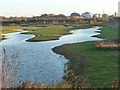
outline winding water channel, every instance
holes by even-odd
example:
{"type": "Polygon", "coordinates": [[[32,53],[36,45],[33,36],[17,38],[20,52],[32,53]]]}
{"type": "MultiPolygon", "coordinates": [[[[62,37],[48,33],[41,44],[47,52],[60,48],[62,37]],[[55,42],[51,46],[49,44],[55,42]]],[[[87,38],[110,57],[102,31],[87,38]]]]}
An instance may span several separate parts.
{"type": "Polygon", "coordinates": [[[55,83],[59,82],[63,80],[62,78],[64,73],[64,69],[65,63],[69,62],[68,61],[65,57],[57,54],[52,51],[51,49],[57,46],[59,46],[65,44],[75,43],[80,42],[91,41],[100,40],[100,39],[95,37],[91,37],[91,36],[99,34],[100,33],[94,32],[96,31],[100,28],[98,27],[93,27],[93,28],[81,30],[81,29],[71,31],[72,34],[68,35],[65,35],[59,38],[59,40],[46,41],[40,42],[26,42],[26,40],[31,38],[35,36],[34,35],[30,35],[20,34],[22,32],[28,32],[26,31],[16,32],[14,33],[6,34],[7,39],[0,42],[0,46],[6,48],[10,56],[13,47],[15,47],[15,49],[20,51],[20,53],[19,58],[21,63],[20,64],[20,68],[18,72],[20,77],[21,76],[22,76],[21,79],[23,79],[26,81],[31,80],[43,83],[55,83]]]}

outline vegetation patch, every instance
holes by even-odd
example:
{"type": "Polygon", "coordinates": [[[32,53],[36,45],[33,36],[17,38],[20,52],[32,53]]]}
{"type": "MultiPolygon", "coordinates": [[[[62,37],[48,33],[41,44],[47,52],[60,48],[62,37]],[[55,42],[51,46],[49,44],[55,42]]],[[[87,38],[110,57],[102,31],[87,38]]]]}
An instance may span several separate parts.
{"type": "Polygon", "coordinates": [[[80,25],[76,26],[73,26],[73,29],[82,29],[91,28],[95,25],[80,25]]]}
{"type": "Polygon", "coordinates": [[[118,31],[119,33],[118,28],[118,22],[116,21],[112,22],[108,22],[102,25],[102,28],[100,30],[102,31],[100,33],[102,34],[98,35],[97,36],[97,37],[104,38],[105,39],[109,39],[107,40],[111,39],[109,40],[116,40],[114,39],[119,40],[118,31]]]}
{"type": "MultiPolygon", "coordinates": [[[[70,30],[83,29],[87,28],[91,28],[95,25],[77,25],[69,26],[57,25],[53,25],[43,26],[43,28],[37,28],[40,26],[36,27],[35,25],[19,26],[16,25],[12,26],[2,26],[2,31],[1,29],[0,33],[5,34],[15,32],[22,30],[31,30],[30,32],[22,33],[23,34],[34,34],[35,36],[35,37],[28,40],[26,41],[33,42],[44,41],[55,40],[59,39],[59,37],[63,35],[70,34],[70,32],[69,34],[70,30]]],[[[0,41],[1,40],[5,39],[3,35],[1,35],[0,37],[0,41]]]]}
{"type": "MultiPolygon", "coordinates": [[[[79,75],[84,78],[88,78],[88,81],[94,86],[98,88],[100,88],[104,86],[106,88],[110,88],[114,80],[118,80],[118,54],[120,51],[116,50],[118,49],[113,50],[109,49],[101,49],[96,47],[96,42],[83,42],[85,43],[80,43],[64,45],[56,47],[52,49],[55,53],[57,53],[61,55],[63,55],[68,59],[70,60],[68,64],[69,67],[72,68],[73,71],[75,75],[79,75]]],[[[97,37],[101,37],[109,41],[110,40],[115,41],[113,40],[118,41],[118,33],[117,22],[108,22],[103,24],[101,30],[101,34],[99,35],[97,35],[97,37]]],[[[104,46],[109,46],[112,45],[112,47],[116,45],[116,43],[114,42],[108,44],[108,43],[104,43],[104,46]]]]}
{"type": "Polygon", "coordinates": [[[2,26],[2,31],[0,33],[5,34],[14,32],[19,31],[20,31],[21,27],[22,26],[2,26]]]}
{"type": "Polygon", "coordinates": [[[59,39],[60,36],[70,34],[70,30],[83,29],[87,28],[91,28],[94,26],[92,25],[82,25],[84,26],[80,25],[78,26],[74,26],[68,27],[70,26],[66,27],[61,25],[51,25],[53,26],[48,26],[38,29],[36,29],[36,30],[24,33],[21,34],[34,34],[35,36],[36,37],[26,40],[30,42],[44,41],[55,40],[59,39]]]}
{"type": "Polygon", "coordinates": [[[108,40],[110,41],[100,40],[102,41],[96,41],[95,47],[96,46],[97,48],[110,49],[119,49],[120,47],[120,42],[112,41],[108,40]]]}
{"type": "MultiPolygon", "coordinates": [[[[15,32],[17,32],[21,30],[21,26],[2,26],[2,30],[0,30],[0,32],[1,34],[5,34],[15,32]]],[[[3,35],[0,35],[0,40],[4,40],[5,38],[5,36],[3,35]]]]}
{"type": "Polygon", "coordinates": [[[72,69],[75,74],[75,75],[79,75],[84,78],[87,78],[88,76],[88,80],[91,82],[92,86],[95,86],[100,88],[101,87],[106,83],[106,88],[111,87],[113,81],[118,79],[118,51],[105,50],[101,49],[97,49],[95,46],[95,42],[86,42],[84,43],[78,43],[69,45],[65,45],[54,48],[53,51],[59,54],[63,55],[70,60],[69,64],[68,64],[72,69]]]}
{"type": "Polygon", "coordinates": [[[35,37],[28,40],[26,41],[43,41],[54,40],[59,39],[57,38],[63,35],[68,34],[69,30],[70,29],[63,27],[65,26],[46,26],[48,27],[44,27],[40,29],[38,29],[34,31],[23,33],[21,34],[34,34],[35,36],[35,37]]]}

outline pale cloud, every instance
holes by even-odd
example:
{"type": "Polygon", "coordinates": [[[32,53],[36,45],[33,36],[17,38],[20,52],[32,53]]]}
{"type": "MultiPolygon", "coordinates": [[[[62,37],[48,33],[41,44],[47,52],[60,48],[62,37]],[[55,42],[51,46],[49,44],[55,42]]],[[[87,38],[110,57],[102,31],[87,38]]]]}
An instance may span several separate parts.
{"type": "Polygon", "coordinates": [[[0,4],[2,8],[2,12],[0,12],[0,15],[13,16],[11,15],[16,16],[26,16],[39,15],[43,13],[53,13],[57,14],[62,13],[66,15],[70,15],[73,12],[77,12],[81,14],[82,13],[86,11],[88,11],[94,13],[103,13],[103,9],[105,12],[105,13],[112,14],[113,14],[113,13],[118,11],[118,1],[120,0],[0,0],[1,4],[0,4]]]}
{"type": "Polygon", "coordinates": [[[118,15],[120,18],[120,2],[119,0],[118,9],[118,15]]]}

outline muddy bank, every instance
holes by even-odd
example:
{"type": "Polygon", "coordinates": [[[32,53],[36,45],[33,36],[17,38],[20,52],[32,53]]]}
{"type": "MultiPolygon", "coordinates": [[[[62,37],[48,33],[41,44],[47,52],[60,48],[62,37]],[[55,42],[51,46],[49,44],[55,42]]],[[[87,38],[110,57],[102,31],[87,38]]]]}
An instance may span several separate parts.
{"type": "Polygon", "coordinates": [[[69,48],[70,47],[70,44],[64,44],[66,45],[59,46],[52,49],[55,53],[62,55],[70,61],[67,63],[68,67],[72,69],[75,75],[81,75],[84,73],[86,66],[87,68],[87,63],[84,58],[86,58],[84,56],[80,55],[78,57],[78,53],[77,55],[76,52],[73,51],[72,53],[69,48]],[[68,48],[66,48],[67,46],[68,48]]]}

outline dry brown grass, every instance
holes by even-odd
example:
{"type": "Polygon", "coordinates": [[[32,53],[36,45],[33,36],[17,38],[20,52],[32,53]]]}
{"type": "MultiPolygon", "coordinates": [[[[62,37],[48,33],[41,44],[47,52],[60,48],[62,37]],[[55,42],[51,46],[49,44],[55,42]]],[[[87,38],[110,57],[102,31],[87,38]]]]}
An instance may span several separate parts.
{"type": "Polygon", "coordinates": [[[96,45],[94,45],[98,48],[119,48],[120,47],[120,43],[114,42],[108,42],[101,40],[103,41],[96,41],[96,45]]]}
{"type": "Polygon", "coordinates": [[[2,84],[2,88],[15,88],[16,85],[15,85],[17,81],[17,76],[16,78],[17,74],[17,73],[20,62],[18,58],[19,56],[19,52],[18,51],[16,52],[14,47],[13,49],[11,57],[11,60],[7,53],[5,48],[3,48],[3,49],[2,52],[3,50],[2,55],[2,67],[1,71],[2,73],[1,78],[2,84]]]}

